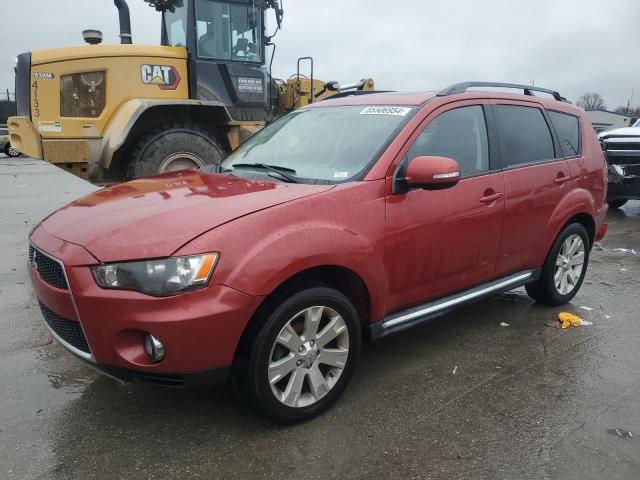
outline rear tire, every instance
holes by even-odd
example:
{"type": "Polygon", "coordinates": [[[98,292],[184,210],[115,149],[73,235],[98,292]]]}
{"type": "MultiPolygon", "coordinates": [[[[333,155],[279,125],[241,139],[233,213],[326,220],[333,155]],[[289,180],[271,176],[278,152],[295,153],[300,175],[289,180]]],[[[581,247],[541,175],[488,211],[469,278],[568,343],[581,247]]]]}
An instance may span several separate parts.
{"type": "Polygon", "coordinates": [[[583,225],[574,223],[567,226],[557,237],[544,263],[540,277],[537,281],[526,285],[525,288],[530,297],[540,303],[551,306],[561,305],[570,301],[577,293],[585,277],[589,260],[590,244],[587,232],[583,225]]]}
{"type": "Polygon", "coordinates": [[[612,209],[616,209],[620,208],[628,202],[628,199],[619,199],[617,200],[609,201],[608,203],[610,208],[612,209]]]}
{"type": "Polygon", "coordinates": [[[190,168],[199,168],[206,165],[219,163],[227,153],[217,140],[198,128],[193,126],[176,124],[170,126],[157,129],[141,138],[132,150],[127,166],[126,177],[129,180],[147,177],[167,172],[190,168]]]}
{"type": "Polygon", "coordinates": [[[14,157],[18,157],[22,154],[21,153],[13,148],[10,144],[11,143],[7,143],[4,148],[4,153],[9,157],[16,158],[14,157]]]}
{"type": "Polygon", "coordinates": [[[262,325],[254,338],[240,382],[244,392],[259,411],[270,419],[283,424],[292,424],[308,420],[328,409],[344,391],[353,374],[360,351],[361,335],[357,313],[351,302],[339,291],[321,285],[288,294],[280,299],[265,313],[262,325]]]}

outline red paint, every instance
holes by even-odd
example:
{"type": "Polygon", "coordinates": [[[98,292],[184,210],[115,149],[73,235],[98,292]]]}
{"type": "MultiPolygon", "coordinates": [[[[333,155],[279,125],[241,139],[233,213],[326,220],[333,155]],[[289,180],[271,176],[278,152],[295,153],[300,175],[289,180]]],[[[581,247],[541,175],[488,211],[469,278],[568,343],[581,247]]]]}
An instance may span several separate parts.
{"type": "Polygon", "coordinates": [[[459,166],[456,161],[448,158],[433,156],[424,156],[413,158],[407,167],[405,178],[406,183],[411,186],[446,185],[452,185],[457,183],[459,179],[459,166]]]}
{"type": "MultiPolygon", "coordinates": [[[[29,236],[38,248],[64,262],[77,309],[97,363],[159,372],[194,372],[231,364],[241,335],[264,298],[294,275],[313,267],[332,266],[350,270],[365,283],[370,299],[368,323],[378,321],[389,313],[525,269],[540,267],[560,229],[576,214],[592,218],[598,240],[606,233],[606,177],[599,144],[582,110],[567,104],[534,97],[486,92],[472,92],[444,97],[426,94],[355,96],[322,102],[316,106],[390,104],[415,106],[416,111],[361,181],[335,185],[310,185],[252,181],[185,170],[105,189],[72,203],[45,219],[29,236]],[[579,115],[582,127],[582,157],[492,172],[459,180],[458,184],[446,189],[415,189],[402,193],[392,193],[394,173],[418,134],[441,112],[464,105],[489,105],[493,103],[517,103],[579,115]],[[221,252],[219,261],[208,287],[180,295],[158,298],[135,292],[99,289],[88,266],[104,262],[215,252],[221,252]],[[167,356],[161,363],[151,364],[141,345],[146,331],[155,334],[166,346],[167,356]]],[[[32,269],[31,274],[38,298],[57,314],[76,319],[70,295],[48,285],[32,269]]],[[[451,161],[433,159],[432,165],[419,161],[409,168],[409,175],[418,178],[456,171],[451,161]]]]}
{"type": "Polygon", "coordinates": [[[173,76],[173,80],[170,84],[160,85],[159,84],[160,89],[165,90],[176,90],[179,85],[181,81],[181,77],[178,71],[175,66],[171,66],[171,71],[170,77],[173,76]]]}
{"type": "Polygon", "coordinates": [[[603,223],[600,227],[596,233],[595,240],[595,241],[599,241],[603,239],[608,229],[608,224],[604,223],[603,223]]]}

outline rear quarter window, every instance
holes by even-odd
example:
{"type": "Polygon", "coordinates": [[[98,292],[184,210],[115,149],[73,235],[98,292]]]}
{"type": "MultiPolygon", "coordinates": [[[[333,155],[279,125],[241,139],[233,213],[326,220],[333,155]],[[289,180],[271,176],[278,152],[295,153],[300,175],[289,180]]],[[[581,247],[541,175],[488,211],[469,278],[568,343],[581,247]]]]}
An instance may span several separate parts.
{"type": "Polygon", "coordinates": [[[506,167],[554,159],[555,153],[552,135],[541,109],[534,107],[511,105],[496,105],[497,120],[499,128],[499,138],[503,163],[506,167]]]}
{"type": "Polygon", "coordinates": [[[573,157],[581,154],[580,127],[578,117],[568,114],[552,111],[548,111],[549,116],[558,136],[564,157],[573,157]]]}

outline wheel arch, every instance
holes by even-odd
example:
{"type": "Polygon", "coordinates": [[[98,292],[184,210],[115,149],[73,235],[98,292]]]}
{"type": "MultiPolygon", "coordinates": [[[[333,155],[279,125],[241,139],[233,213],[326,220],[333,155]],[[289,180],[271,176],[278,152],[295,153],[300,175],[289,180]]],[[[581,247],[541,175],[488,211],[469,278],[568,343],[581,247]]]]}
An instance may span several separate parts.
{"type": "Polygon", "coordinates": [[[585,212],[581,212],[572,216],[560,229],[558,233],[560,232],[569,225],[573,223],[578,223],[585,227],[589,238],[589,248],[592,248],[595,238],[596,230],[595,221],[593,217],[589,214],[585,212]]]}
{"type": "Polygon", "coordinates": [[[207,132],[219,142],[227,152],[231,150],[226,130],[231,118],[225,106],[219,102],[208,102],[184,100],[180,101],[145,100],[133,99],[124,103],[113,116],[103,138],[99,164],[102,168],[113,171],[124,172],[128,155],[135,145],[145,134],[154,129],[170,123],[175,123],[177,118],[181,123],[192,124],[207,132]]]}
{"type": "Polygon", "coordinates": [[[595,240],[596,226],[594,218],[590,213],[583,211],[575,211],[570,214],[566,220],[562,221],[558,221],[554,224],[550,226],[548,230],[549,234],[545,242],[541,245],[536,264],[541,265],[545,262],[558,235],[569,225],[573,223],[578,223],[585,227],[588,235],[590,245],[589,248],[591,249],[595,240]]]}
{"type": "Polygon", "coordinates": [[[263,300],[244,329],[237,347],[234,362],[235,363],[246,355],[250,349],[252,340],[259,330],[262,324],[262,318],[274,308],[282,297],[312,286],[325,286],[336,289],[345,295],[354,305],[358,314],[358,319],[363,329],[370,322],[371,314],[371,294],[366,282],[353,270],[340,265],[320,265],[310,267],[291,275],[274,288],[263,300]]]}

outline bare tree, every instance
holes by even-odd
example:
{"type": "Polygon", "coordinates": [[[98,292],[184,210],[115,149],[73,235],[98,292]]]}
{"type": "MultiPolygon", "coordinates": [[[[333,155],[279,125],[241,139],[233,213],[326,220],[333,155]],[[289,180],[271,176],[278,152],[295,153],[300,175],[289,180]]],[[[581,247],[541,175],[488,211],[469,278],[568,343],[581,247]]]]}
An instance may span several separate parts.
{"type": "Polygon", "coordinates": [[[606,105],[604,100],[600,94],[595,92],[588,92],[577,98],[576,105],[586,110],[606,110],[606,105]]]}

